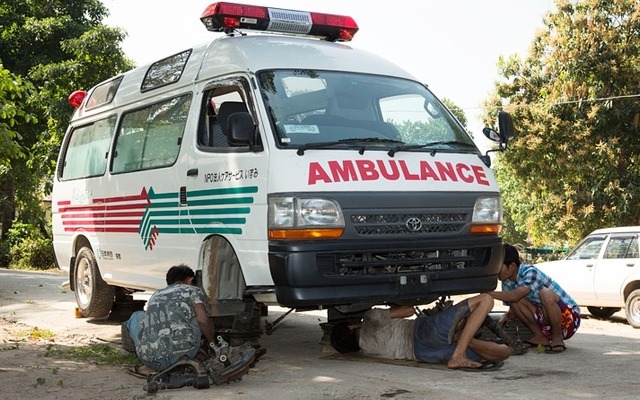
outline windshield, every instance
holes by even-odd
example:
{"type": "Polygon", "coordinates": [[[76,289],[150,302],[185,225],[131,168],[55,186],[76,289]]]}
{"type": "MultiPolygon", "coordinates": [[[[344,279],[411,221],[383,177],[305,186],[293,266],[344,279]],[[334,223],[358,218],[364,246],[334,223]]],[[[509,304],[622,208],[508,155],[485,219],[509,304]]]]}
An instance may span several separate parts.
{"type": "Polygon", "coordinates": [[[321,148],[325,145],[337,145],[347,148],[360,147],[389,149],[403,145],[414,146],[406,148],[428,151],[434,149],[455,149],[459,151],[477,151],[473,142],[464,129],[426,87],[416,82],[397,78],[340,72],[333,72],[310,70],[270,70],[259,73],[259,80],[263,97],[268,109],[279,147],[302,148],[321,148]]]}

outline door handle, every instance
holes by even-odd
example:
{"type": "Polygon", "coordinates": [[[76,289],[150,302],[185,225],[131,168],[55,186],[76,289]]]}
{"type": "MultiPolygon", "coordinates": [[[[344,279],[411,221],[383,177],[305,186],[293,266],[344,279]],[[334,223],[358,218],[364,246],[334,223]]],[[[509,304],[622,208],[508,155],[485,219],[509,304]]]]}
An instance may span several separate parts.
{"type": "Polygon", "coordinates": [[[629,267],[634,267],[635,265],[635,263],[627,263],[626,266],[629,267]]]}
{"type": "Polygon", "coordinates": [[[197,168],[192,168],[187,171],[187,176],[189,177],[193,177],[198,176],[199,171],[198,170],[197,168]]]}

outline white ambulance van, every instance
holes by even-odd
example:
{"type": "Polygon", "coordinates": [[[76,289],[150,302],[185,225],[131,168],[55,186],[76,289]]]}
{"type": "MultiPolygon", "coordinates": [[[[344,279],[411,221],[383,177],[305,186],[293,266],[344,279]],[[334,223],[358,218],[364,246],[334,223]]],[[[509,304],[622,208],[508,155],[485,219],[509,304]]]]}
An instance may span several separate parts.
{"type": "MultiPolygon", "coordinates": [[[[115,304],[129,298],[133,292],[164,288],[166,272],[171,265],[186,264],[196,270],[215,316],[233,316],[255,306],[278,305],[298,310],[386,304],[427,304],[441,296],[494,290],[502,258],[500,194],[487,155],[482,154],[459,122],[425,85],[391,62],[346,44],[359,29],[351,17],[217,2],[208,7],[200,19],[210,31],[227,33],[207,44],[194,47],[104,81],[86,92],[74,92],[69,99],[76,109],[61,148],[52,196],[54,244],[59,265],[68,275],[82,315],[92,317],[106,316],[115,304]]],[[[508,114],[502,113],[499,130],[484,129],[504,149],[513,128],[508,114]]]]}

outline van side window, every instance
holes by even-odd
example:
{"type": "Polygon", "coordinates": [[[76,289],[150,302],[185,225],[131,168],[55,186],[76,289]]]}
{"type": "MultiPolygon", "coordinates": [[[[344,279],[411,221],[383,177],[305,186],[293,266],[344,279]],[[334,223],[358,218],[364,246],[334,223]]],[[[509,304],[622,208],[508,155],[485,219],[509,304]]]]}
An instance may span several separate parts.
{"type": "Polygon", "coordinates": [[[123,78],[123,76],[120,76],[112,80],[101,84],[95,87],[91,93],[90,96],[86,102],[86,108],[89,109],[100,106],[108,104],[112,102],[123,78]]]}
{"type": "Polygon", "coordinates": [[[106,170],[108,151],[115,127],[117,117],[113,116],[93,123],[73,129],[70,133],[70,137],[64,153],[64,158],[61,164],[59,172],[59,177],[61,181],[99,176],[103,175],[106,170]]]}
{"type": "Polygon", "coordinates": [[[240,91],[242,89],[235,87],[224,86],[207,92],[204,99],[202,116],[199,127],[198,144],[201,146],[220,149],[227,149],[232,146],[229,141],[226,134],[227,122],[229,116],[234,113],[239,112],[248,112],[248,108],[240,91]]]}
{"type": "Polygon", "coordinates": [[[144,92],[162,87],[179,81],[184,71],[186,65],[191,54],[192,50],[189,49],[180,53],[167,57],[152,64],[147,71],[141,85],[140,91],[144,92]]]}
{"type": "Polygon", "coordinates": [[[191,103],[191,95],[187,94],[131,112],[124,114],[122,120],[116,141],[112,169],[113,173],[128,172],[170,166],[175,162],[178,156],[187,119],[189,107],[191,103]]]}

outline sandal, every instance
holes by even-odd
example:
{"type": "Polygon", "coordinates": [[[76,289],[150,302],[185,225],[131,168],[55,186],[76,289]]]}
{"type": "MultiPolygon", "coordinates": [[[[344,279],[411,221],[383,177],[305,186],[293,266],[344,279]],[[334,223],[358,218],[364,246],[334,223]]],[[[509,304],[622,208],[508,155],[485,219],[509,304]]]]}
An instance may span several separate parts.
{"type": "Polygon", "coordinates": [[[556,354],[564,352],[566,350],[566,346],[563,344],[557,344],[555,345],[550,345],[545,351],[546,354],[556,354]]]}
{"type": "Polygon", "coordinates": [[[468,372],[482,372],[495,371],[499,369],[504,365],[503,361],[485,361],[478,367],[467,367],[455,368],[458,370],[468,372]]]}

